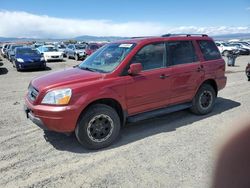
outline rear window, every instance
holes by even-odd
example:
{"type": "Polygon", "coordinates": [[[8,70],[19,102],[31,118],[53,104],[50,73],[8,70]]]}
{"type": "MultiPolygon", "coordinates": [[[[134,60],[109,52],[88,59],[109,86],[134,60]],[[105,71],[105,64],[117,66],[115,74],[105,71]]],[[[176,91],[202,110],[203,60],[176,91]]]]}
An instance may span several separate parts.
{"type": "Polygon", "coordinates": [[[207,61],[212,60],[221,59],[221,57],[220,52],[219,52],[217,47],[213,41],[203,40],[202,41],[198,41],[200,47],[203,54],[204,59],[207,61]]]}

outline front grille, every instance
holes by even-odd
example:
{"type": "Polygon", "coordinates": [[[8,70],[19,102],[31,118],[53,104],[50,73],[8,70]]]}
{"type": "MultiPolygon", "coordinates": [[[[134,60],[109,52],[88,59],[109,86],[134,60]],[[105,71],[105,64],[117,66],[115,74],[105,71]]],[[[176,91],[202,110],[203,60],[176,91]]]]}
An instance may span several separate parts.
{"type": "Polygon", "coordinates": [[[39,93],[39,91],[32,86],[29,86],[28,92],[28,96],[31,101],[35,101],[39,93]]]}
{"type": "Polygon", "coordinates": [[[50,56],[53,58],[59,58],[59,56],[50,56]]]}

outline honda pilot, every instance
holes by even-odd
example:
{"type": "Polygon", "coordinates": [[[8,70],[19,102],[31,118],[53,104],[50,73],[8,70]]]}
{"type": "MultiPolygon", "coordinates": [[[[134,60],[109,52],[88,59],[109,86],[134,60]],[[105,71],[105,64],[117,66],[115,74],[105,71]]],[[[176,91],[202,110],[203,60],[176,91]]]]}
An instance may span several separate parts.
{"type": "Polygon", "coordinates": [[[135,122],[161,115],[189,108],[194,113],[200,115],[204,115],[209,113],[213,110],[218,92],[225,87],[226,83],[225,70],[225,63],[220,54],[213,40],[206,35],[174,35],[168,34],[158,37],[133,38],[123,41],[109,43],[99,49],[77,66],[69,69],[49,74],[33,79],[30,83],[27,94],[25,98],[25,111],[28,118],[44,130],[49,130],[64,133],[75,133],[77,139],[84,146],[90,149],[97,149],[109,146],[117,139],[120,132],[121,126],[126,124],[126,122],[135,122]]]}

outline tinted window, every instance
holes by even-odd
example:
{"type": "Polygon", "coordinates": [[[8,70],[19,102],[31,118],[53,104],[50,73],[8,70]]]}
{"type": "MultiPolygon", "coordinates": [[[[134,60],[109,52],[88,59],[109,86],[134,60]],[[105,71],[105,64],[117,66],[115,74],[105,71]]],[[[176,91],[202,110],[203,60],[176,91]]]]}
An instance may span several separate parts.
{"type": "Polygon", "coordinates": [[[204,58],[206,61],[211,60],[220,59],[221,57],[220,52],[219,52],[217,47],[216,46],[213,41],[201,41],[197,42],[199,43],[201,50],[203,54],[204,58]]]}
{"type": "Polygon", "coordinates": [[[89,46],[90,50],[95,50],[99,48],[97,45],[91,45],[89,46]]]}
{"type": "Polygon", "coordinates": [[[75,45],[75,48],[81,50],[81,49],[85,49],[87,47],[84,45],[75,45]]]}
{"type": "Polygon", "coordinates": [[[194,48],[192,42],[193,41],[175,41],[173,42],[168,42],[168,48],[169,60],[171,65],[176,65],[189,63],[196,62],[197,60],[197,59],[194,48]]]}
{"type": "Polygon", "coordinates": [[[21,55],[39,55],[39,53],[36,49],[28,48],[17,48],[16,50],[16,54],[21,55]]]}
{"type": "Polygon", "coordinates": [[[164,43],[159,43],[155,44],[151,44],[144,47],[133,57],[132,62],[133,63],[141,63],[143,67],[143,70],[147,70],[159,68],[164,67],[165,52],[165,50],[166,52],[164,43]]]}

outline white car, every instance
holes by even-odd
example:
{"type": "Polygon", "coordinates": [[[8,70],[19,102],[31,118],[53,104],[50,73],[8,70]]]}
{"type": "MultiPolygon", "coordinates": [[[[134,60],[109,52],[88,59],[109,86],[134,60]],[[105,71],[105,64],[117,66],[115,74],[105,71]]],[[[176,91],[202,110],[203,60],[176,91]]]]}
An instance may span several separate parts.
{"type": "Polygon", "coordinates": [[[231,44],[236,44],[241,46],[243,48],[250,50],[250,45],[246,42],[234,42],[231,44]]]}
{"type": "Polygon", "coordinates": [[[44,45],[37,48],[37,50],[42,54],[43,54],[45,61],[62,61],[63,59],[63,52],[58,51],[53,45],[44,45]]]}
{"type": "Polygon", "coordinates": [[[231,45],[224,42],[222,42],[216,41],[215,43],[218,48],[220,52],[223,56],[227,56],[230,52],[234,51],[238,51],[238,48],[234,46],[231,46],[231,45]]]}

